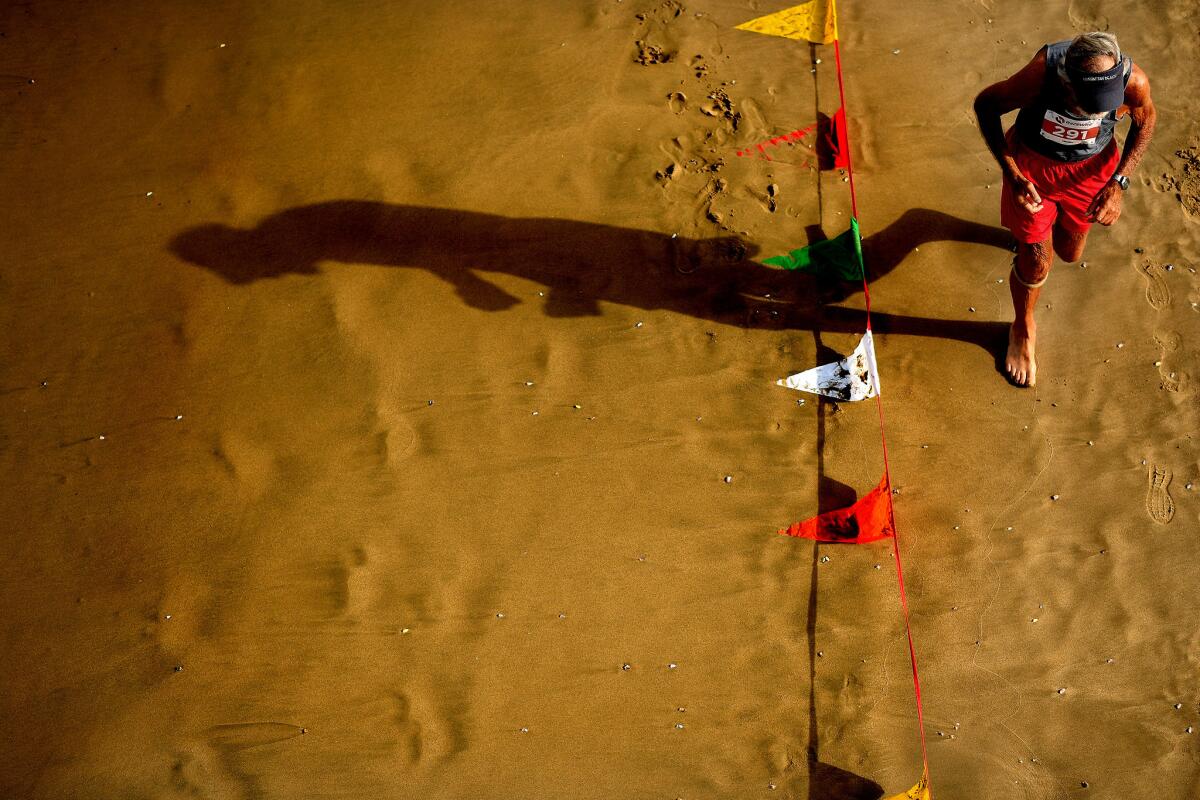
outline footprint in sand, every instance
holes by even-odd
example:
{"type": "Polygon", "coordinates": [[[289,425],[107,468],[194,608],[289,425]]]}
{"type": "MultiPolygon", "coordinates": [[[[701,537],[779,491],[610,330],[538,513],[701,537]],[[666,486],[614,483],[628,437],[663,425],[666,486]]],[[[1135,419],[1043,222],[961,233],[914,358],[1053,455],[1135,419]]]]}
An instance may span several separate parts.
{"type": "Polygon", "coordinates": [[[1200,140],[1193,140],[1188,148],[1175,151],[1175,155],[1178,160],[1171,168],[1170,172],[1165,172],[1153,182],[1154,188],[1160,191],[1173,193],[1189,218],[1200,219],[1200,140]]]}
{"type": "Polygon", "coordinates": [[[774,183],[769,183],[766,188],[765,194],[760,194],[751,188],[750,192],[759,203],[762,209],[769,213],[775,213],[778,209],[778,200],[779,186],[774,183]]]}
{"type": "Polygon", "coordinates": [[[684,113],[687,108],[687,99],[685,94],[679,91],[675,91],[667,95],[668,103],[670,110],[677,115],[684,113]]]}
{"type": "Polygon", "coordinates": [[[1103,5],[1102,0],[1072,0],[1068,7],[1068,18],[1075,29],[1081,32],[1091,30],[1109,31],[1109,19],[1099,11],[1103,5]]]}
{"type": "Polygon", "coordinates": [[[419,721],[413,716],[411,700],[404,693],[398,692],[393,695],[394,712],[393,718],[401,744],[402,752],[411,767],[420,762],[423,752],[422,728],[419,721]]]}
{"type": "Polygon", "coordinates": [[[305,733],[306,729],[294,724],[278,722],[256,722],[252,723],[235,723],[216,725],[206,731],[208,741],[214,747],[221,750],[232,751],[244,750],[294,738],[305,733]]]}
{"type": "Polygon", "coordinates": [[[1171,294],[1164,278],[1165,270],[1162,265],[1149,261],[1145,261],[1137,268],[1147,278],[1146,297],[1149,304],[1157,310],[1162,310],[1170,304],[1171,294]]]}
{"type": "Polygon", "coordinates": [[[1161,387],[1167,391],[1174,393],[1181,392],[1185,386],[1186,378],[1186,374],[1172,371],[1168,372],[1165,368],[1160,370],[1161,382],[1161,387]]]}
{"type": "Polygon", "coordinates": [[[1167,354],[1177,351],[1181,347],[1182,338],[1176,331],[1155,335],[1155,341],[1162,350],[1162,356],[1157,363],[1159,368],[1162,388],[1171,392],[1181,392],[1185,388],[1188,378],[1186,373],[1171,369],[1167,364],[1167,354]]]}
{"type": "Polygon", "coordinates": [[[1149,484],[1146,499],[1146,511],[1157,524],[1168,524],[1174,516],[1174,505],[1169,493],[1168,488],[1173,476],[1172,472],[1167,468],[1156,465],[1152,465],[1149,471],[1149,484]]]}

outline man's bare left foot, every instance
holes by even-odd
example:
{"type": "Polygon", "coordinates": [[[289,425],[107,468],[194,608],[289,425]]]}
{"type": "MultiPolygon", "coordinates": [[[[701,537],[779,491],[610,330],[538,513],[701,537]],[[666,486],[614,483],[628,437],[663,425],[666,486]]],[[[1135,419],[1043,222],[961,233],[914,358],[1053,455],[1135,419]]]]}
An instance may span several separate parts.
{"type": "Polygon", "coordinates": [[[1009,377],[1014,384],[1024,387],[1031,387],[1035,384],[1036,372],[1035,345],[1035,331],[1031,325],[1025,333],[1018,333],[1015,323],[1009,330],[1009,343],[1005,361],[1005,368],[1009,377]]]}

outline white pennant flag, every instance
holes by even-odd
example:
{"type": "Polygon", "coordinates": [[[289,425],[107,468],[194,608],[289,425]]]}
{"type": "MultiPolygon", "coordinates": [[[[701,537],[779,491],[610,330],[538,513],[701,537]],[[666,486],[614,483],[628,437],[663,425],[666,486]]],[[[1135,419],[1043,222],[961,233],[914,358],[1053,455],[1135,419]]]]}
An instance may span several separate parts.
{"type": "Polygon", "coordinates": [[[777,381],[779,385],[828,397],[841,401],[857,401],[873,397],[880,393],[880,387],[871,330],[867,330],[851,355],[839,361],[819,366],[777,381]]]}

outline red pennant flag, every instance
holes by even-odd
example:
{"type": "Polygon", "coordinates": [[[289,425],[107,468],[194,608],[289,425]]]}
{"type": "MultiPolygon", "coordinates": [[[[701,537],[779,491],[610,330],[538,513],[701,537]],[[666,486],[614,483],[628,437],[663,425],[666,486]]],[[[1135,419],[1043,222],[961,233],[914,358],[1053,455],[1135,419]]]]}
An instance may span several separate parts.
{"type": "Polygon", "coordinates": [[[821,132],[823,149],[832,159],[832,168],[849,168],[847,125],[844,107],[840,107],[821,132]]]}
{"type": "Polygon", "coordinates": [[[886,474],[877,486],[849,507],[829,511],[804,521],[792,524],[789,528],[781,530],[779,534],[810,539],[821,542],[846,543],[867,543],[894,536],[893,508],[889,483],[886,474]]]}

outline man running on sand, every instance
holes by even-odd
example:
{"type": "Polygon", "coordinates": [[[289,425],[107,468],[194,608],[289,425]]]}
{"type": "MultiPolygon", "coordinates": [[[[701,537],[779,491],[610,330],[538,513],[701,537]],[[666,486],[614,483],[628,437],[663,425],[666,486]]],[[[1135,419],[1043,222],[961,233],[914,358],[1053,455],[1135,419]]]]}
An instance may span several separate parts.
{"type": "Polygon", "coordinates": [[[1019,386],[1034,386],[1036,374],[1034,307],[1052,263],[1051,245],[1060,258],[1068,263],[1081,259],[1091,221],[1110,226],[1120,217],[1123,192],[1129,188],[1129,176],[1144,155],[1155,127],[1156,115],[1146,74],[1120,51],[1115,36],[1104,32],[1092,32],[1042,47],[1030,63],[1008,79],[986,87],[973,103],[982,135],[1003,172],[1001,220],[1018,241],[1010,286],[1016,318],[1011,327],[1005,365],[1009,378],[1019,386]],[[1133,123],[1120,153],[1112,136],[1118,121],[1128,113],[1133,123]],[[1019,108],[1015,124],[1005,134],[1000,117],[1019,108]]]}

